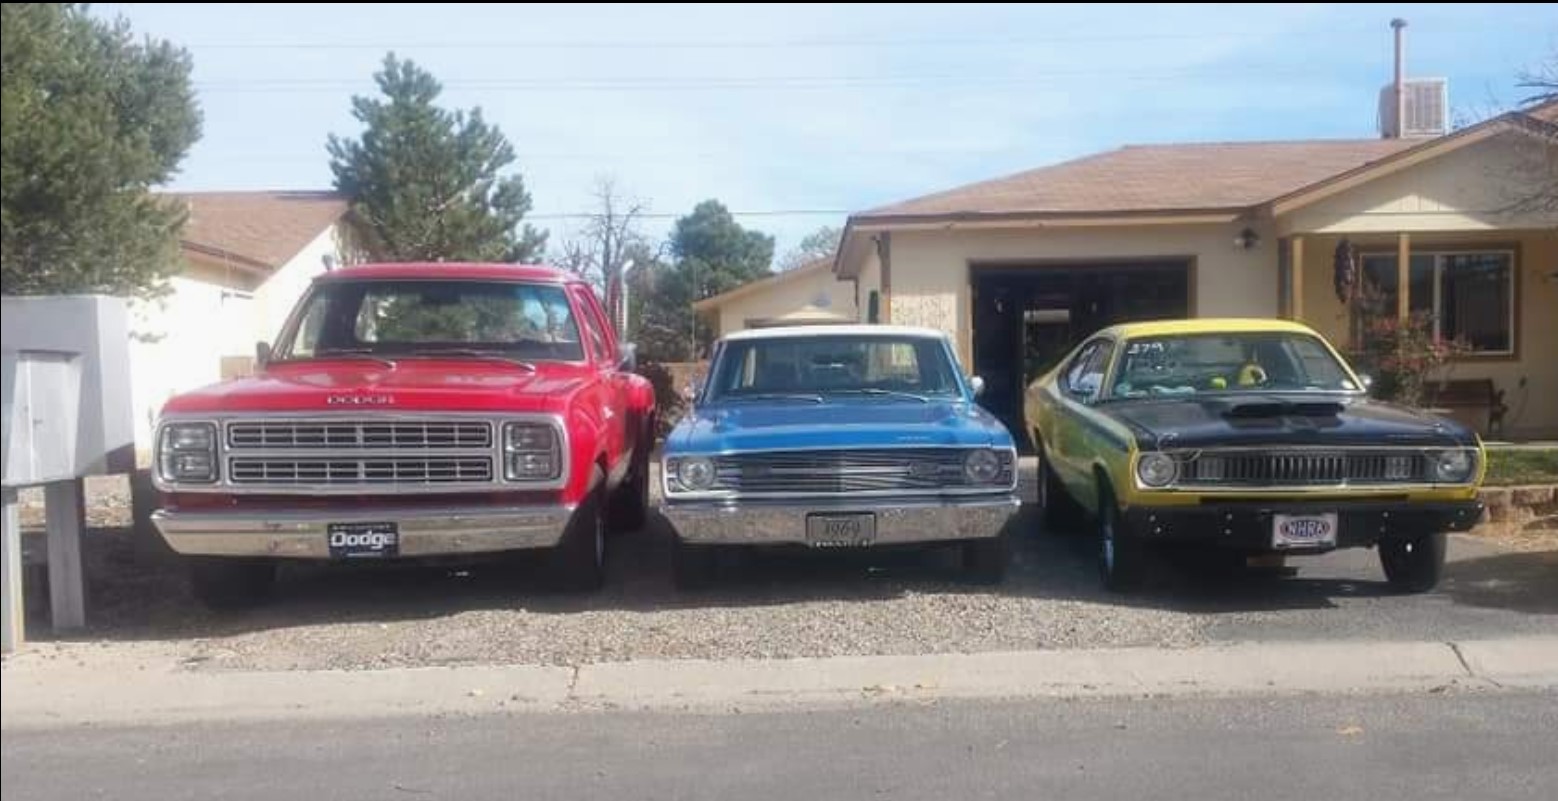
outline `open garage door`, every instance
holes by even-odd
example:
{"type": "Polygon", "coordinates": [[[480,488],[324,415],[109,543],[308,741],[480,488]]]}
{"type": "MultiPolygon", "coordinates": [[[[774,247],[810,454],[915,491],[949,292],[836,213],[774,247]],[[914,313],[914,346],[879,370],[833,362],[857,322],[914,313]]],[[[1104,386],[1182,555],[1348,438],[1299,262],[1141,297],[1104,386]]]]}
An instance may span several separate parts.
{"type": "Polygon", "coordinates": [[[1049,369],[1083,338],[1108,325],[1125,322],[1186,317],[1191,313],[1191,263],[1183,258],[1145,261],[1005,263],[973,266],[973,370],[987,382],[982,404],[1008,425],[1021,443],[1028,439],[1023,420],[1023,390],[1029,382],[1049,369]]]}

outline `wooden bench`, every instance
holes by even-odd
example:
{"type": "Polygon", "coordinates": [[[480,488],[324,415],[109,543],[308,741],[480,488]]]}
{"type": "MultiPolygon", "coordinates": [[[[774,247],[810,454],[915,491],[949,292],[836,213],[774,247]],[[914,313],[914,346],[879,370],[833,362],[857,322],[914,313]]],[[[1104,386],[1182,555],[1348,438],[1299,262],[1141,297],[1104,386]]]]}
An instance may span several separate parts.
{"type": "Polygon", "coordinates": [[[1507,406],[1504,402],[1505,391],[1497,388],[1491,378],[1453,380],[1430,383],[1426,388],[1426,401],[1428,406],[1448,411],[1450,416],[1486,436],[1491,435],[1495,429],[1501,434],[1507,406]]]}

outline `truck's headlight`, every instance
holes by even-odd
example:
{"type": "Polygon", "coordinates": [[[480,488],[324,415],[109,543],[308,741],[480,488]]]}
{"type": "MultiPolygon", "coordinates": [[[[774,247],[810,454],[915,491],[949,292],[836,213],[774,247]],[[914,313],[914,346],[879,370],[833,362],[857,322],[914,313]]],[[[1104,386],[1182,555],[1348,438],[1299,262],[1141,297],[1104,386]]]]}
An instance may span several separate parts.
{"type": "Polygon", "coordinates": [[[675,460],[674,473],[677,481],[685,491],[700,491],[709,489],[715,483],[716,471],[712,460],[704,457],[691,457],[675,460]]]}
{"type": "Polygon", "coordinates": [[[214,423],[170,423],[163,427],[157,449],[159,474],[163,480],[170,482],[195,483],[213,483],[217,478],[216,433],[214,423]]]}
{"type": "Polygon", "coordinates": [[[558,478],[561,470],[561,453],[557,433],[550,424],[511,422],[505,424],[503,429],[504,467],[505,479],[511,481],[542,481],[558,478]]]}
{"type": "Polygon", "coordinates": [[[1154,488],[1168,487],[1177,478],[1177,462],[1173,457],[1163,453],[1147,453],[1139,457],[1136,468],[1137,477],[1143,486],[1154,488]]]}
{"type": "Polygon", "coordinates": [[[1432,475],[1436,481],[1450,483],[1458,483],[1466,481],[1470,478],[1475,466],[1475,460],[1469,451],[1461,449],[1439,451],[1430,455],[1432,475]]]}
{"type": "Polygon", "coordinates": [[[1001,461],[995,451],[987,449],[977,449],[969,452],[964,458],[964,473],[970,482],[976,484],[988,484],[997,482],[1001,478],[1002,470],[1001,461]]]}

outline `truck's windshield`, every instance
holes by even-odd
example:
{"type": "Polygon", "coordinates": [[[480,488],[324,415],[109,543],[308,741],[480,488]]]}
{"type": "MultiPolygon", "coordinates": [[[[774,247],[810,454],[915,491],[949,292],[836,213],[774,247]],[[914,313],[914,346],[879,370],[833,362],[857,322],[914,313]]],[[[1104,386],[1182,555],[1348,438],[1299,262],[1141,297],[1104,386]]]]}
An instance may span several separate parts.
{"type": "Polygon", "coordinates": [[[943,343],[931,337],[829,335],[821,336],[789,336],[731,341],[722,347],[712,373],[708,400],[767,399],[782,395],[807,397],[852,395],[864,398],[900,398],[911,396],[951,395],[958,391],[954,367],[943,343]]]}
{"type": "Polygon", "coordinates": [[[349,354],[388,356],[483,351],[526,360],[582,360],[583,350],[578,329],[564,289],[554,285],[472,280],[365,280],[324,283],[315,287],[305,299],[302,310],[278,343],[277,359],[304,359],[349,354]]]}

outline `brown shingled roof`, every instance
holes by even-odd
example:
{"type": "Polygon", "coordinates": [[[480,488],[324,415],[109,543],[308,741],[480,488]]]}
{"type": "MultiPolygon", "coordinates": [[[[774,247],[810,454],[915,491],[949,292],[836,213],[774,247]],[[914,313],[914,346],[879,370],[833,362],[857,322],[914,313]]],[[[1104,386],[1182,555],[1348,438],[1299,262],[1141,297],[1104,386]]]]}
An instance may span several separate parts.
{"type": "Polygon", "coordinates": [[[1132,146],[928,195],[857,214],[855,219],[992,215],[1156,212],[1248,208],[1420,144],[1423,140],[1375,139],[1177,144],[1132,146]]]}
{"type": "Polygon", "coordinates": [[[348,202],[336,193],[317,191],[238,191],[175,193],[168,196],[188,204],[190,214],[180,239],[186,249],[212,256],[231,258],[256,268],[274,270],[284,265],[313,240],[348,212],[348,202]]]}

